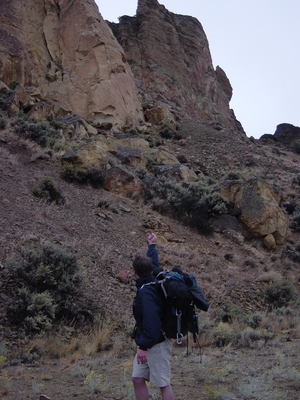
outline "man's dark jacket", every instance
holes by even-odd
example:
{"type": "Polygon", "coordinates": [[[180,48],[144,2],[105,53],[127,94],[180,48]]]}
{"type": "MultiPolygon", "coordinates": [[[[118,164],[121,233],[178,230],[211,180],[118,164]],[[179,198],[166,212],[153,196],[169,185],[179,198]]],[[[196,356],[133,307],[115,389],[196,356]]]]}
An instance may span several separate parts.
{"type": "MultiPolygon", "coordinates": [[[[136,322],[137,328],[134,335],[134,340],[140,349],[146,350],[165,340],[165,338],[162,332],[162,322],[164,310],[163,305],[163,300],[158,291],[155,284],[156,280],[155,275],[150,275],[152,276],[136,279],[137,294],[133,306],[133,312],[136,322]]],[[[150,245],[147,254],[152,260],[153,264],[153,268],[160,268],[159,266],[157,252],[155,245],[150,245]]]]}

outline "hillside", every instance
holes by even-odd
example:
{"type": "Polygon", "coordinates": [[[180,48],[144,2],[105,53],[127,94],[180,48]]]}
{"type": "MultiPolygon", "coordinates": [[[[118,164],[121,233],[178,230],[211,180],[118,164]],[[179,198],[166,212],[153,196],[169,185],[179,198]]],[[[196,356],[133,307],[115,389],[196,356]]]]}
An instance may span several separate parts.
{"type": "MultiPolygon", "coordinates": [[[[0,6],[0,400],[26,399],[59,400],[67,398],[121,400],[132,400],[134,396],[130,375],[135,346],[131,338],[133,326],[132,305],[136,290],[132,262],[136,254],[146,252],[149,230],[157,233],[160,264],[166,270],[178,265],[195,276],[210,304],[208,313],[199,312],[199,335],[196,343],[188,336],[181,347],[175,343],[172,361],[172,383],[177,400],[295,400],[299,398],[300,378],[300,268],[300,128],[287,123],[279,125],[273,135],[264,135],[259,140],[248,138],[229,104],[233,90],[224,70],[213,67],[207,38],[200,22],[192,17],[173,14],[155,0],[139,0],[135,17],[124,16],[115,24],[104,21],[94,1],[44,0],[3,0],[0,6]]],[[[151,399],[159,399],[158,391],[150,385],[151,399]]]]}
{"type": "MultiPolygon", "coordinates": [[[[60,155],[52,154],[30,141],[18,138],[9,127],[1,131],[0,147],[1,155],[1,265],[4,266],[7,257],[19,252],[22,247],[40,246],[48,240],[75,254],[83,262],[86,281],[81,301],[95,316],[99,314],[112,317],[119,327],[130,329],[132,323],[131,306],[135,290],[131,264],[135,253],[146,251],[146,237],[150,228],[158,234],[158,247],[163,267],[170,268],[177,263],[196,276],[211,304],[208,315],[213,321],[226,303],[236,304],[246,313],[253,316],[268,309],[264,295],[265,283],[286,279],[291,280],[298,289],[299,275],[298,263],[281,259],[282,246],[278,246],[274,251],[268,251],[259,238],[246,241],[242,245],[233,238],[217,230],[208,236],[200,234],[196,231],[169,217],[152,210],[150,201],[147,205],[140,199],[133,200],[87,185],[66,182],[60,175],[60,155]],[[65,200],[64,204],[49,203],[32,195],[32,187],[45,176],[50,176],[56,181],[65,200]],[[129,281],[124,283],[117,280],[117,274],[122,270],[126,270],[129,281]]],[[[224,133],[203,125],[199,136],[199,123],[185,120],[178,129],[186,136],[184,146],[179,146],[175,139],[164,139],[164,147],[181,154],[196,165],[200,162],[210,176],[219,177],[233,170],[238,170],[248,178],[255,175],[263,176],[272,185],[280,188],[282,200],[292,199],[297,203],[298,189],[292,185],[293,178],[298,174],[298,156],[281,145],[263,145],[258,141],[240,140],[229,134],[224,141],[224,133]],[[249,168],[249,160],[255,160],[249,168]]],[[[68,367],[63,379],[57,375],[67,360],[60,357],[58,370],[47,362],[29,361],[36,366],[27,377],[26,365],[32,356],[22,350],[23,356],[19,355],[18,372],[12,367],[3,368],[2,372],[14,380],[20,372],[23,377],[20,392],[16,392],[10,384],[4,399],[16,398],[12,393],[28,393],[26,398],[37,398],[33,391],[46,391],[51,398],[61,398],[60,391],[68,396],[72,393],[81,393],[78,398],[86,398],[87,386],[76,387],[73,376],[75,367],[87,363],[86,356],[76,361],[73,367],[68,367]],[[32,380],[40,383],[34,390],[32,380]]],[[[279,353],[271,355],[275,345],[285,359],[285,352],[296,351],[299,340],[299,327],[296,316],[293,324],[286,322],[279,328],[274,320],[269,335],[273,335],[273,329],[277,330],[274,344],[261,337],[251,345],[242,346],[242,352],[233,349],[223,353],[209,347],[204,350],[205,362],[202,373],[207,374],[210,368],[229,371],[229,364],[233,371],[250,357],[258,357],[262,346],[273,366],[279,353]]],[[[6,300],[11,288],[5,284],[5,268],[1,268],[1,338],[2,348],[15,354],[20,352],[18,334],[9,328],[5,314],[6,300]]],[[[120,340],[120,336],[112,333],[110,339],[115,343],[113,349],[118,353],[118,363],[123,362],[124,376],[129,374],[128,360],[132,355],[134,344],[130,341],[122,345],[123,351],[115,349],[120,340]]],[[[211,382],[209,377],[201,376],[205,385],[198,386],[201,394],[209,399],[209,389],[203,390],[208,385],[215,394],[223,391],[227,393],[222,382],[228,383],[226,376],[220,381],[211,382]]],[[[97,372],[110,367],[115,357],[101,352],[93,357],[97,372]]],[[[202,312],[200,321],[203,331],[201,342],[206,346],[211,342],[209,330],[205,327],[207,319],[202,312]]],[[[198,378],[189,372],[183,390],[191,390],[198,378]]],[[[102,398],[113,399],[126,399],[132,397],[109,395],[103,390],[102,398]]],[[[292,393],[298,387],[293,379],[289,396],[280,398],[296,399],[292,393]]],[[[292,231],[288,243],[295,244],[300,236],[292,231]]],[[[194,355],[189,358],[187,366],[198,362],[197,348],[194,355]]],[[[275,375],[273,367],[266,362],[259,366],[265,371],[270,368],[275,375]]],[[[118,376],[120,370],[109,369],[111,376],[118,376]]],[[[49,347],[48,358],[53,351],[43,338],[43,347],[49,347]]],[[[179,350],[178,363],[184,349],[175,349],[175,355],[179,350]]],[[[181,389],[178,382],[173,384],[178,393],[181,389]]],[[[299,368],[299,360],[294,360],[293,367],[299,368]]],[[[117,393],[120,389],[117,384],[112,392],[117,393]]],[[[229,392],[237,390],[234,383],[229,392]]],[[[257,374],[253,365],[253,378],[257,374]]],[[[243,376],[238,373],[237,382],[243,376]]]]}

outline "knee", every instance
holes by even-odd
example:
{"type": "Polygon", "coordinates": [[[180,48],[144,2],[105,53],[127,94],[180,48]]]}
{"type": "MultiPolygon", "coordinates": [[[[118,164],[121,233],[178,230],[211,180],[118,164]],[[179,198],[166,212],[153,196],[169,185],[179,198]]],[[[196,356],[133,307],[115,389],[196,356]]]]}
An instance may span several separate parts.
{"type": "Polygon", "coordinates": [[[132,377],[132,380],[134,387],[140,387],[145,385],[145,379],[140,377],[132,377]]]}

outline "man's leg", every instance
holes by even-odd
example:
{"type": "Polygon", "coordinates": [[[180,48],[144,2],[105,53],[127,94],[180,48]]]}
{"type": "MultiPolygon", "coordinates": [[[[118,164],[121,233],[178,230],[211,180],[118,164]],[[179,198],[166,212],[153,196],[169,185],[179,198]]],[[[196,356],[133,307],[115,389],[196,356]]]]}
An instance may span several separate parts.
{"type": "MultiPolygon", "coordinates": [[[[148,400],[149,398],[148,388],[147,387],[146,382],[144,378],[132,377],[132,381],[133,383],[136,400],[148,400]]],[[[172,400],[172,398],[169,399],[172,400]]]]}
{"type": "Polygon", "coordinates": [[[161,388],[160,388],[162,396],[162,400],[175,400],[173,390],[171,385],[168,385],[168,386],[161,388]]]}

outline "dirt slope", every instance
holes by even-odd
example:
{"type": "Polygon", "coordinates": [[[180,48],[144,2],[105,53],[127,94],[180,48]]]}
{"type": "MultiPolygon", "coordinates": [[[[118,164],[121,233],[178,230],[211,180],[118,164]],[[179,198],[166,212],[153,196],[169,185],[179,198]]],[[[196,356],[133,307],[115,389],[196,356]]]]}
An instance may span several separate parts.
{"type": "MultiPolygon", "coordinates": [[[[263,309],[263,281],[259,279],[261,275],[271,270],[280,257],[280,248],[270,254],[259,241],[251,241],[242,246],[218,232],[208,237],[200,235],[176,221],[155,212],[141,201],[134,201],[91,187],[67,183],[59,176],[60,158],[46,154],[30,142],[23,142],[6,129],[0,135],[0,263],[3,267],[6,258],[24,247],[49,241],[77,254],[84,264],[87,284],[85,298],[94,312],[105,310],[118,319],[121,325],[129,328],[132,323],[131,305],[135,290],[131,267],[133,257],[138,252],[146,252],[146,236],[151,227],[158,235],[158,244],[162,265],[167,268],[178,263],[196,275],[211,304],[209,316],[213,318],[221,304],[228,299],[241,304],[246,311],[253,312],[263,309]],[[32,187],[44,176],[50,176],[58,183],[65,200],[64,204],[48,204],[32,195],[32,187]],[[115,276],[123,269],[129,273],[129,283],[120,283],[115,276]]],[[[178,400],[219,399],[298,399],[299,381],[299,336],[288,329],[273,340],[264,339],[248,343],[240,348],[229,346],[222,349],[206,346],[210,341],[203,337],[203,363],[199,364],[199,348],[194,349],[192,355],[186,358],[186,348],[175,347],[173,361],[173,383],[178,400]]],[[[71,351],[61,358],[43,358],[22,364],[0,367],[1,388],[4,387],[1,399],[38,399],[41,392],[53,399],[75,398],[82,399],[133,399],[130,377],[131,361],[135,347],[129,339],[110,351],[91,356],[75,355],[71,351]]],[[[246,175],[259,174],[278,187],[286,199],[293,193],[294,199],[298,202],[298,191],[291,187],[292,177],[299,172],[299,156],[281,148],[277,149],[237,138],[228,133],[184,121],[179,130],[184,136],[184,143],[166,140],[164,145],[178,154],[184,154],[192,165],[201,165],[207,174],[216,177],[238,169],[246,175]]],[[[7,326],[5,315],[5,297],[10,293],[0,268],[0,334],[2,346],[9,348],[19,343],[16,335],[7,326]]],[[[297,275],[293,268],[288,271],[276,271],[282,276],[293,273],[293,279],[297,280],[297,275]]],[[[152,398],[158,398],[155,390],[151,388],[152,398]]],[[[290,240],[297,242],[298,236],[294,233],[290,240]]],[[[201,314],[203,324],[208,323],[205,315],[201,314]]]]}

